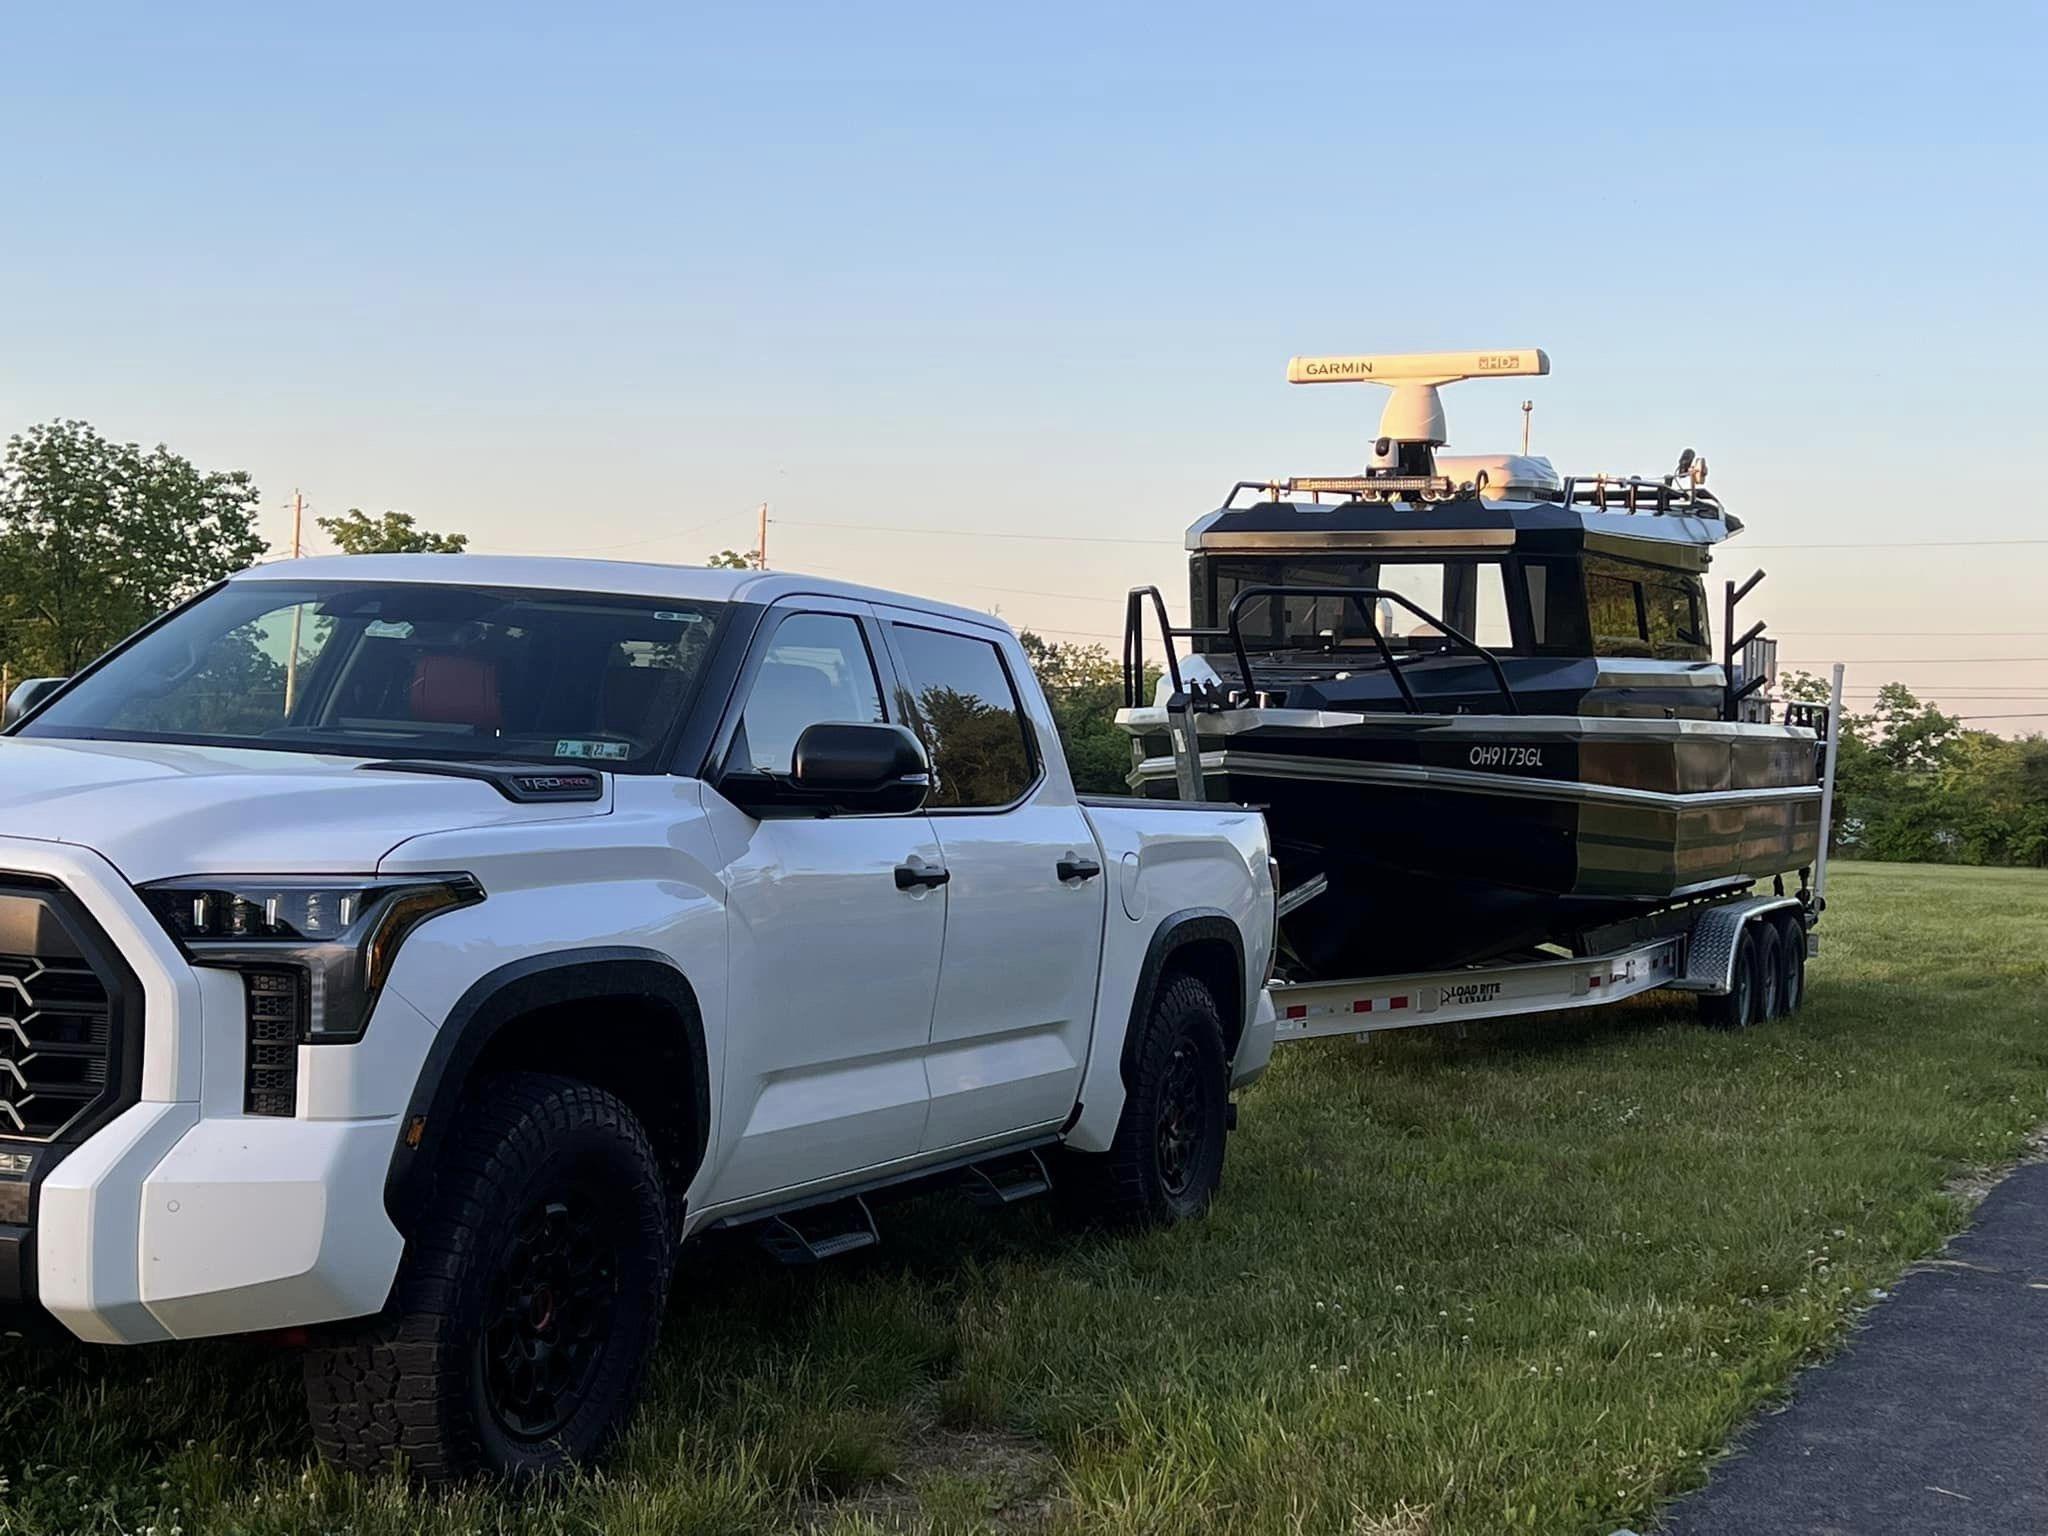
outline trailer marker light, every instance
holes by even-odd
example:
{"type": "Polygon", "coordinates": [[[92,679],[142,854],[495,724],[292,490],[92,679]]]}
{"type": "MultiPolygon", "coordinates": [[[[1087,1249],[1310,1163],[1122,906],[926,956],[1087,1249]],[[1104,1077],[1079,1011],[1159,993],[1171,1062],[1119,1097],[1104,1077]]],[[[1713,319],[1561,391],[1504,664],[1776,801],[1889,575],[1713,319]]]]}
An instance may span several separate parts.
{"type": "Polygon", "coordinates": [[[1307,1006],[1302,1004],[1291,1004],[1287,1006],[1285,1016],[1290,1019],[1297,1019],[1306,1018],[1308,1011],[1307,1006]]]}

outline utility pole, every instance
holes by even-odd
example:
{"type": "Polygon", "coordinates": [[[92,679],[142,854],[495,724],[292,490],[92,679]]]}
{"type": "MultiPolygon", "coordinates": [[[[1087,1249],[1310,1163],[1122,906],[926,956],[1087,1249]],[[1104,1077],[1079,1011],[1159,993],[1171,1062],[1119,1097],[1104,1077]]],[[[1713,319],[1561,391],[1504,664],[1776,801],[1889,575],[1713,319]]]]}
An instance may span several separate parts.
{"type": "MultiPolygon", "coordinates": [[[[287,660],[283,714],[288,721],[294,705],[303,608],[303,604],[294,604],[290,642],[287,660]]],[[[295,487],[293,499],[292,559],[299,559],[302,554],[302,543],[304,503],[302,493],[295,487]]]]}
{"type": "Polygon", "coordinates": [[[1524,418],[1522,446],[1522,454],[1526,457],[1530,452],[1530,429],[1533,401],[1526,399],[1521,403],[1521,410],[1524,418]]]}
{"type": "Polygon", "coordinates": [[[758,529],[756,555],[756,568],[764,571],[768,568],[767,561],[767,543],[769,519],[769,503],[765,501],[760,504],[758,514],[758,529]]]}

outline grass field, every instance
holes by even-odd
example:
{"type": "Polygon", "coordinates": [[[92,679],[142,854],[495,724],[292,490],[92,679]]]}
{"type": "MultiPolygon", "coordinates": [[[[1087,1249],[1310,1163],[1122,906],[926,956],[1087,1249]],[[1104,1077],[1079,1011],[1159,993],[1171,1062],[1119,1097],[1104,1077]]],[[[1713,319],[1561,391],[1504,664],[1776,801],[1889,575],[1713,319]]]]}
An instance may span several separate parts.
{"type": "Polygon", "coordinates": [[[292,1357],[251,1344],[187,1345],[118,1352],[13,1340],[0,1343],[0,1532],[600,1531],[637,1533],[774,1531],[1341,1532],[1356,1536],[1612,1531],[1698,1481],[1747,1415],[1838,1341],[1859,1307],[1966,1217],[1968,1174],[2011,1157],[2048,1113],[2048,876],[2026,872],[1844,865],[1802,1016],[1732,1037],[1697,1028],[1689,1003],[1645,1000],[1555,1023],[1289,1047],[1245,1102],[1219,1207],[1205,1224],[1137,1239],[1068,1238],[1030,1206],[988,1220],[943,1195],[893,1209],[879,1256],[812,1271],[782,1271],[738,1245],[691,1254],[681,1272],[647,1409],[607,1472],[524,1499],[481,1488],[440,1499],[332,1476],[309,1461],[292,1357]]]}

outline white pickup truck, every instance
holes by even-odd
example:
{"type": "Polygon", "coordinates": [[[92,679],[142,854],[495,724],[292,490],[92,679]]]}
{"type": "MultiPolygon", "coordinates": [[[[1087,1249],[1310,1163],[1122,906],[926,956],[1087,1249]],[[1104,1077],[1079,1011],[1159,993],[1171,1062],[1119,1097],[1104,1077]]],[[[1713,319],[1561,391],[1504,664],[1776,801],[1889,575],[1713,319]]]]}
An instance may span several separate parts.
{"type": "Polygon", "coordinates": [[[0,1301],[43,1309],[83,1340],[114,1343],[306,1329],[308,1399],[320,1449],[357,1469],[403,1460],[421,1475],[532,1474],[598,1450],[626,1415],[646,1368],[678,1249],[708,1228],[749,1224],[781,1258],[806,1261],[874,1241],[873,1192],[945,1176],[992,1204],[1047,1190],[1084,1220],[1170,1221],[1202,1212],[1218,1184],[1233,1091],[1264,1070],[1275,1031],[1266,991],[1276,900],[1264,827],[1255,811],[1077,797],[1044,698],[1011,631],[984,614],[801,576],[568,560],[421,555],[281,562],[240,574],[153,623],[74,678],[24,684],[0,747],[0,1301]]]}

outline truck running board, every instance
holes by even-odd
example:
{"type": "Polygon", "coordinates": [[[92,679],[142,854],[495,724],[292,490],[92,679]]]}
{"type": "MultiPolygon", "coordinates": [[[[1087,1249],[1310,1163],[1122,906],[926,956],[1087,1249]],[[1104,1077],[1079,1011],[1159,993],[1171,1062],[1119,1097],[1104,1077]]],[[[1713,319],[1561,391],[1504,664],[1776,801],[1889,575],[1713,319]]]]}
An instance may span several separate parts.
{"type": "Polygon", "coordinates": [[[789,1265],[812,1264],[878,1244],[881,1238],[872,1213],[863,1197],[853,1197],[769,1218],[755,1228],[760,1246],[780,1262],[789,1265]]]}
{"type": "Polygon", "coordinates": [[[962,1171],[963,1185],[971,1200],[985,1208],[1006,1206],[1048,1192],[1051,1187],[1051,1176],[1038,1149],[1028,1149],[1010,1156],[972,1164],[962,1171]]]}

